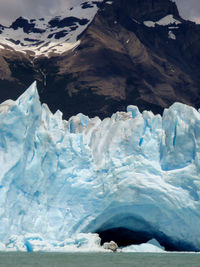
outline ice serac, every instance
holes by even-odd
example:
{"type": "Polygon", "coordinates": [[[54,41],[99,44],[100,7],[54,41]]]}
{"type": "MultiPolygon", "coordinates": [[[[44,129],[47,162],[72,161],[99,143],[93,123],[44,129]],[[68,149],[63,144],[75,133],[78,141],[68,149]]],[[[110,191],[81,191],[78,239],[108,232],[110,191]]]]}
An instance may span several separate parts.
{"type": "Polygon", "coordinates": [[[40,103],[35,83],[16,101],[6,101],[0,105],[0,248],[7,250],[61,250],[79,248],[85,249],[89,247],[95,249],[100,246],[100,240],[97,234],[86,233],[97,233],[107,241],[113,240],[120,245],[116,237],[122,234],[121,239],[126,240],[128,232],[129,245],[147,242],[152,239],[156,239],[164,248],[171,250],[200,250],[200,176],[200,114],[192,107],[177,103],[164,111],[163,117],[156,115],[149,111],[145,111],[141,114],[136,106],[128,106],[128,112],[119,112],[102,121],[97,117],[91,119],[81,113],[66,121],[62,120],[62,115],[59,110],[53,115],[46,105],[40,103]],[[108,232],[112,236],[108,239],[108,232]]]}

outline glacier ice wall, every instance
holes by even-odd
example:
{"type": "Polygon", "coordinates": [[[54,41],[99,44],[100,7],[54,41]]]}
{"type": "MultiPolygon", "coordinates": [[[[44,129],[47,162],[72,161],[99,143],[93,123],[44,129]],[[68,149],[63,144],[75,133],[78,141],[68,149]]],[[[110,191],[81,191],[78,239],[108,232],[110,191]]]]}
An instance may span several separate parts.
{"type": "Polygon", "coordinates": [[[177,103],[165,110],[162,117],[146,111],[141,114],[136,106],[129,106],[126,112],[118,112],[111,117],[102,121],[97,117],[90,119],[82,114],[78,114],[67,121],[62,120],[62,114],[59,110],[53,115],[45,104],[40,104],[35,82],[24,94],[15,101],[8,100],[0,105],[0,241],[5,247],[10,245],[17,236],[37,235],[48,242],[60,242],[81,233],[98,232],[121,227],[137,232],[146,232],[162,244],[166,242],[173,245],[175,249],[194,250],[200,250],[200,113],[190,106],[177,103]]]}

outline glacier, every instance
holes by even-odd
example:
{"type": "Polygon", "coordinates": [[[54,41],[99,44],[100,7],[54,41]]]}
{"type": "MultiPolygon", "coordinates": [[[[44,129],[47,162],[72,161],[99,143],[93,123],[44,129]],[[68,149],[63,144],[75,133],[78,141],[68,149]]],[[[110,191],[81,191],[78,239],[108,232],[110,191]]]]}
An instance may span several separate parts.
{"type": "Polygon", "coordinates": [[[118,112],[101,121],[98,117],[90,118],[82,114],[71,117],[68,121],[62,120],[62,114],[59,110],[53,115],[46,104],[41,105],[35,82],[15,101],[7,100],[0,105],[0,250],[44,251],[72,251],[76,250],[91,251],[103,250],[101,246],[101,237],[110,231],[113,241],[120,231],[129,233],[130,245],[146,243],[150,240],[154,239],[167,250],[200,251],[200,113],[192,107],[179,103],[175,103],[169,108],[164,110],[163,116],[155,115],[150,111],[140,112],[136,106],[127,106],[127,112],[118,112]]]}
{"type": "Polygon", "coordinates": [[[161,253],[165,252],[164,248],[160,246],[160,244],[154,239],[153,239],[148,242],[144,244],[144,243],[137,245],[133,245],[125,247],[120,250],[123,252],[129,253],[134,252],[146,252],[157,253],[161,253]]]}

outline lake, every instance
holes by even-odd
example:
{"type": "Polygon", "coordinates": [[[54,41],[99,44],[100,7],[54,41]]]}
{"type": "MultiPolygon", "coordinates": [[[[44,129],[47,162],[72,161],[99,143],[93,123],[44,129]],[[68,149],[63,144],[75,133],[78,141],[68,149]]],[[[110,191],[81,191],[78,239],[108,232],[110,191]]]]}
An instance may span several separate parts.
{"type": "Polygon", "coordinates": [[[0,266],[7,267],[21,267],[25,266],[38,267],[61,267],[65,266],[70,267],[104,267],[131,266],[146,267],[150,266],[155,267],[168,267],[177,266],[184,267],[200,266],[200,254],[190,253],[42,253],[36,252],[32,253],[14,252],[0,252],[0,266]]]}

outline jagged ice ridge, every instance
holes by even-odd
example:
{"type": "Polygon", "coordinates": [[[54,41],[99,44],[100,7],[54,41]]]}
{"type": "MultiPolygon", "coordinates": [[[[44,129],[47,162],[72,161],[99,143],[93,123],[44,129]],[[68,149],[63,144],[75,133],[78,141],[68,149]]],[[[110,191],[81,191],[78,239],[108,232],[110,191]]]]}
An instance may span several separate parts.
{"type": "Polygon", "coordinates": [[[67,121],[62,120],[62,114],[59,110],[53,115],[45,104],[41,105],[35,83],[15,101],[9,100],[0,105],[0,250],[55,250],[100,250],[100,239],[97,234],[89,234],[120,227],[137,232],[147,233],[150,237],[155,239],[163,246],[179,250],[200,250],[200,203],[199,199],[200,193],[200,113],[192,107],[180,103],[176,103],[164,111],[163,116],[155,115],[150,111],[139,112],[138,108],[134,106],[129,106],[126,112],[118,112],[111,117],[101,120],[97,117],[91,119],[81,114],[72,117],[67,121]]]}

